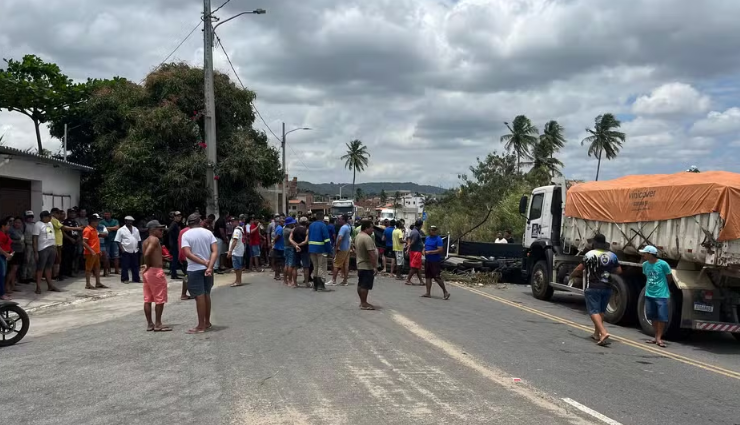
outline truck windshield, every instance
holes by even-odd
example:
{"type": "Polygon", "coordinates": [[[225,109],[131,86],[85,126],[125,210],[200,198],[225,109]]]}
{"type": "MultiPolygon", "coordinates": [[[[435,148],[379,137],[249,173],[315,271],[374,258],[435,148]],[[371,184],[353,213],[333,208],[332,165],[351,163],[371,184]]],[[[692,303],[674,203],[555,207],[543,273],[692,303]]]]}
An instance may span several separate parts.
{"type": "Polygon", "coordinates": [[[331,210],[332,214],[332,215],[337,216],[344,215],[342,214],[352,215],[354,211],[354,207],[352,206],[343,206],[341,207],[333,206],[331,210]]]}

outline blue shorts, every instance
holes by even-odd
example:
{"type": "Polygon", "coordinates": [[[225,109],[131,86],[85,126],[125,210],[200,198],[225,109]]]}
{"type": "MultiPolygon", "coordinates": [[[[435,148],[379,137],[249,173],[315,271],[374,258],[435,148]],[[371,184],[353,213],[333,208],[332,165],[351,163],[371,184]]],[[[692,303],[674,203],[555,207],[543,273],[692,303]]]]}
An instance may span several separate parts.
{"type": "Polygon", "coordinates": [[[605,313],[612,293],[611,289],[590,288],[585,290],[585,297],[588,313],[590,315],[601,314],[605,313]]]}
{"type": "Polygon", "coordinates": [[[251,247],[250,245],[251,257],[260,257],[261,254],[260,247],[259,245],[252,245],[251,247]]]}
{"type": "Polygon", "coordinates": [[[234,270],[242,270],[243,266],[243,261],[244,257],[232,255],[232,265],[234,270]]]}
{"type": "Polygon", "coordinates": [[[213,275],[206,277],[205,274],[205,270],[199,270],[197,271],[187,271],[188,280],[187,285],[188,291],[192,297],[196,297],[202,295],[209,295],[213,286],[214,280],[213,275]]]}
{"type": "Polygon", "coordinates": [[[288,267],[294,267],[295,265],[296,253],[294,249],[290,248],[286,248],[284,251],[285,261],[285,265],[288,267]]]}
{"type": "Polygon", "coordinates": [[[669,312],[668,306],[669,300],[668,298],[659,298],[645,297],[645,310],[647,319],[653,321],[665,322],[666,323],[668,322],[669,312]]]}
{"type": "Polygon", "coordinates": [[[109,260],[110,259],[117,259],[120,257],[119,248],[119,244],[114,241],[106,241],[106,248],[109,260]]]}

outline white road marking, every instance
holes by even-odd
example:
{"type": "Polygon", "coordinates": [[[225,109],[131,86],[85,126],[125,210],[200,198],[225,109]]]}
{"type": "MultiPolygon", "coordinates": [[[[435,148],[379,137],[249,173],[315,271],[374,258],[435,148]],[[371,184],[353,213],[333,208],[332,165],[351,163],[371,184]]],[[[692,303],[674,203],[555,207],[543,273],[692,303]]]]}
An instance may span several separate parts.
{"type": "Polygon", "coordinates": [[[563,398],[562,400],[565,402],[581,411],[594,417],[609,425],[622,425],[621,423],[606,416],[592,409],[569,398],[563,398]]]}

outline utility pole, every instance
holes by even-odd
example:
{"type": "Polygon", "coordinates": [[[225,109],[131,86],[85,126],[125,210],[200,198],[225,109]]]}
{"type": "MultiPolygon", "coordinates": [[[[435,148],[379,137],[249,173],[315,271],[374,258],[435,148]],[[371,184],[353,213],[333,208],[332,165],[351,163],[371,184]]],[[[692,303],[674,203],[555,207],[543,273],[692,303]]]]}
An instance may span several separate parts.
{"type": "Polygon", "coordinates": [[[284,212],[287,218],[289,212],[287,203],[288,197],[287,191],[288,183],[288,175],[286,165],[286,140],[285,121],[282,124],[282,140],[281,144],[282,150],[282,158],[283,180],[283,192],[282,196],[283,200],[284,212]]]}
{"type": "Polygon", "coordinates": [[[207,155],[206,186],[209,190],[206,212],[208,214],[214,214],[219,217],[218,187],[216,178],[215,169],[217,162],[217,142],[216,135],[214,87],[213,62],[213,22],[211,14],[211,0],[204,0],[204,14],[203,18],[204,26],[204,71],[205,79],[204,83],[205,99],[204,128],[207,155]]]}

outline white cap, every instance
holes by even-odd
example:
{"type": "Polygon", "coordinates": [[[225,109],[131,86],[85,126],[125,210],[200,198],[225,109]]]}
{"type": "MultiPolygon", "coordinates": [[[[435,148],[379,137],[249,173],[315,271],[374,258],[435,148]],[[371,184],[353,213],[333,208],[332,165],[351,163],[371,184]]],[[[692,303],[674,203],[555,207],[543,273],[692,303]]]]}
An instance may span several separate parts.
{"type": "Polygon", "coordinates": [[[124,219],[124,221],[135,221],[135,219],[131,216],[126,216],[124,219]]]}
{"type": "Polygon", "coordinates": [[[324,216],[323,222],[324,221],[330,221],[330,217],[328,216],[324,216]]]}

